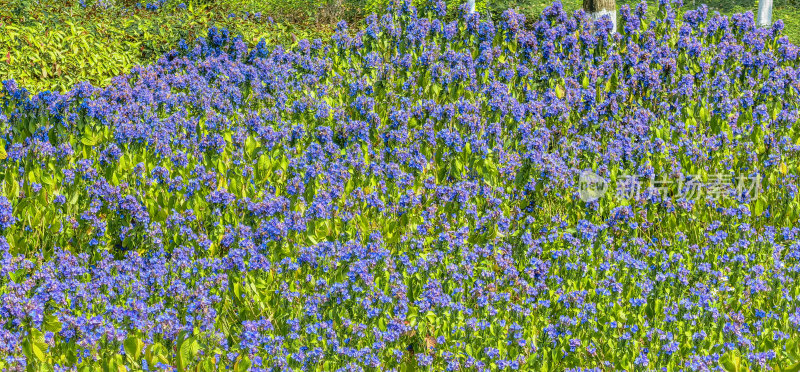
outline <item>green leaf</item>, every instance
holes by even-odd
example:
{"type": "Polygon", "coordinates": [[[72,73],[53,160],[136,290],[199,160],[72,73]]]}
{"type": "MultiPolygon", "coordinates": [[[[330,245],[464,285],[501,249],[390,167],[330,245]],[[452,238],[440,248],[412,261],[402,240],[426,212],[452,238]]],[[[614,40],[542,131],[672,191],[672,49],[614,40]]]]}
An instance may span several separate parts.
{"type": "Polygon", "coordinates": [[[192,362],[200,349],[198,342],[191,336],[184,339],[179,343],[179,348],[177,356],[178,360],[178,366],[179,370],[183,371],[187,369],[188,365],[192,362]]]}
{"type": "Polygon", "coordinates": [[[766,201],[763,196],[757,199],[754,206],[753,213],[757,216],[761,216],[764,212],[766,208],[766,201]]]}
{"type": "Polygon", "coordinates": [[[167,351],[165,347],[159,343],[155,343],[150,345],[146,348],[145,357],[149,364],[154,364],[159,363],[169,364],[169,361],[166,355],[167,351]]]}
{"type": "Polygon", "coordinates": [[[784,372],[796,372],[800,371],[800,362],[794,364],[784,368],[780,368],[779,371],[784,372]]]}
{"type": "Polygon", "coordinates": [[[142,351],[144,346],[143,342],[135,336],[129,336],[124,342],[124,348],[126,355],[130,357],[133,361],[138,361],[141,356],[142,351]]]}
{"type": "Polygon", "coordinates": [[[44,362],[46,359],[46,354],[47,344],[43,342],[43,337],[40,331],[32,328],[29,338],[23,342],[23,352],[27,358],[31,359],[34,357],[41,362],[44,362]]]}
{"type": "Polygon", "coordinates": [[[742,360],[738,351],[739,350],[734,350],[728,352],[719,359],[720,366],[727,372],[739,372],[745,370],[742,364],[742,360]]]}
{"type": "Polygon", "coordinates": [[[234,364],[234,366],[233,370],[236,372],[246,372],[250,369],[251,363],[250,359],[246,356],[241,356],[239,360],[234,364]]]}
{"type": "Polygon", "coordinates": [[[47,331],[53,332],[55,333],[61,331],[62,327],[62,324],[55,315],[48,314],[44,316],[43,326],[42,328],[47,331]]]}

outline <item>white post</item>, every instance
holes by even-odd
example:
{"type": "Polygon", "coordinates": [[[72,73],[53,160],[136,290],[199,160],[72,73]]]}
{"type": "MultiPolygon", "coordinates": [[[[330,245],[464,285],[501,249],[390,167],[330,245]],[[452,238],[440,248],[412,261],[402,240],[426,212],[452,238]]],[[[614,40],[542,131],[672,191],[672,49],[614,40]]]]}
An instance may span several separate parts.
{"type": "Polygon", "coordinates": [[[612,33],[616,33],[617,31],[617,16],[615,8],[614,10],[601,10],[592,14],[592,15],[595,20],[599,20],[600,19],[604,16],[608,16],[610,19],[613,25],[612,33]]]}
{"type": "Polygon", "coordinates": [[[616,34],[617,28],[617,23],[616,0],[583,0],[583,4],[582,7],[584,11],[596,21],[604,16],[608,16],[612,23],[612,32],[616,34]]]}
{"type": "Polygon", "coordinates": [[[468,0],[467,2],[469,10],[470,13],[474,13],[476,10],[476,5],[475,0],[468,0]]]}
{"type": "Polygon", "coordinates": [[[771,17],[772,19],[772,12],[773,0],[759,0],[758,15],[758,25],[762,27],[770,27],[772,24],[771,17]]]}

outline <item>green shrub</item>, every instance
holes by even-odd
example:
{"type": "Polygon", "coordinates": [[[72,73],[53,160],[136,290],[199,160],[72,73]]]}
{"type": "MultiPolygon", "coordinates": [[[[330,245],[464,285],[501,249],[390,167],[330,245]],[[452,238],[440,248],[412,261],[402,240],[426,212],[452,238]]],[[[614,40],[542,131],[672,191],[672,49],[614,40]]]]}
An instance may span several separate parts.
{"type": "Polygon", "coordinates": [[[5,33],[0,34],[0,48],[5,51],[4,63],[0,65],[0,74],[31,85],[39,90],[64,90],[78,81],[89,81],[95,84],[101,84],[111,77],[127,72],[138,60],[140,42],[121,42],[121,34],[115,30],[107,30],[101,33],[96,30],[88,29],[68,21],[63,28],[53,29],[42,24],[31,26],[16,26],[8,25],[4,27],[5,33]]]}
{"type": "MultiPolygon", "coordinates": [[[[21,85],[33,91],[54,90],[64,91],[79,81],[88,81],[95,85],[106,85],[112,77],[129,72],[133,66],[151,63],[163,54],[175,48],[181,39],[190,43],[198,37],[204,36],[210,27],[228,28],[233,35],[242,35],[247,42],[254,44],[263,38],[267,43],[291,45],[302,38],[313,38],[327,33],[323,27],[308,28],[309,19],[298,16],[276,23],[265,13],[256,17],[259,6],[236,6],[239,1],[217,0],[195,0],[184,3],[170,1],[150,10],[130,0],[85,0],[83,7],[79,2],[57,4],[53,2],[34,3],[23,0],[15,0],[10,6],[0,10],[0,22],[5,32],[0,35],[0,74],[5,79],[14,79],[21,85]],[[238,13],[232,14],[225,9],[239,9],[238,13]]],[[[296,1],[279,0],[288,5],[300,3],[296,1]]],[[[306,9],[315,9],[310,1],[306,9]]]]}

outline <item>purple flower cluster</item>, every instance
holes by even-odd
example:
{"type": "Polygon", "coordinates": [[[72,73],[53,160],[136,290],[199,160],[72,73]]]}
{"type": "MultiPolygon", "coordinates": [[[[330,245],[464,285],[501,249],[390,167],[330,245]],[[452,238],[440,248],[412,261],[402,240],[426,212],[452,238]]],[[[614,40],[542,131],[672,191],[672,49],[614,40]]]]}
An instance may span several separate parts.
{"type": "Polygon", "coordinates": [[[0,229],[4,230],[12,226],[17,220],[13,214],[12,205],[6,197],[2,196],[0,199],[0,229]]]}

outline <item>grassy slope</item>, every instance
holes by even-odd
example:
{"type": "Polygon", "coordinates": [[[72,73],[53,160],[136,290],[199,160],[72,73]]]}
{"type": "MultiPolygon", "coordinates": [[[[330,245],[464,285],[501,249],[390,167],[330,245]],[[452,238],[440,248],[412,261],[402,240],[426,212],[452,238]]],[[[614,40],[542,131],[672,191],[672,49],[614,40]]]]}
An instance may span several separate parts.
{"type": "MultiPolygon", "coordinates": [[[[150,63],[163,53],[173,48],[180,39],[190,40],[203,35],[210,26],[227,27],[234,34],[242,34],[248,42],[254,42],[264,36],[268,42],[292,45],[297,39],[323,36],[330,32],[338,19],[360,20],[363,16],[359,0],[337,0],[338,7],[311,0],[219,0],[198,2],[191,0],[170,0],[158,11],[150,11],[133,6],[135,0],[114,0],[117,6],[102,11],[95,7],[81,8],[76,0],[66,1],[43,0],[36,2],[25,0],[0,0],[0,25],[6,32],[0,33],[0,79],[14,78],[23,86],[35,91],[48,90],[63,90],[77,82],[87,80],[96,85],[104,85],[114,76],[127,71],[134,65],[150,63]],[[190,3],[190,10],[176,8],[180,1],[190,3]],[[246,12],[263,12],[263,17],[242,16],[246,12]],[[278,23],[267,22],[267,16],[274,16],[278,23]],[[18,11],[18,4],[27,4],[23,12],[18,11]],[[231,9],[235,9],[238,16],[230,18],[231,9]]],[[[785,32],[794,43],[800,43],[800,0],[775,0],[773,20],[782,19],[786,26],[785,32]]],[[[705,2],[712,11],[728,14],[757,10],[757,0],[684,0],[687,11],[705,2]]],[[[532,18],[553,1],[551,0],[488,0],[497,7],[515,7],[532,18]]],[[[582,0],[562,0],[566,10],[572,11],[580,8],[582,0]]],[[[636,5],[640,0],[617,0],[617,5],[636,5]]],[[[648,0],[651,12],[655,12],[658,0],[648,0]]]]}

